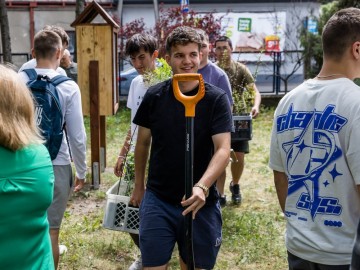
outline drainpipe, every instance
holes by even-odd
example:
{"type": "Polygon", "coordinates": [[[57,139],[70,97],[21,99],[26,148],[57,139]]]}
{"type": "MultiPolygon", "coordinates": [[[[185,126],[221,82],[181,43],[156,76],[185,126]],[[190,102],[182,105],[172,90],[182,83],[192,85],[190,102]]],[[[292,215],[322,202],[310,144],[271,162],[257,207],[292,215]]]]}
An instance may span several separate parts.
{"type": "Polygon", "coordinates": [[[38,7],[37,6],[37,2],[30,2],[29,7],[30,26],[30,30],[29,28],[30,34],[30,44],[31,48],[33,48],[35,31],[34,12],[34,8],[38,7]]]}
{"type": "Polygon", "coordinates": [[[158,0],[153,0],[154,6],[155,20],[155,24],[158,22],[159,18],[159,13],[158,4],[158,0]]]}
{"type": "Polygon", "coordinates": [[[123,0],[119,0],[117,8],[118,14],[120,19],[122,18],[123,10],[123,0]]]}

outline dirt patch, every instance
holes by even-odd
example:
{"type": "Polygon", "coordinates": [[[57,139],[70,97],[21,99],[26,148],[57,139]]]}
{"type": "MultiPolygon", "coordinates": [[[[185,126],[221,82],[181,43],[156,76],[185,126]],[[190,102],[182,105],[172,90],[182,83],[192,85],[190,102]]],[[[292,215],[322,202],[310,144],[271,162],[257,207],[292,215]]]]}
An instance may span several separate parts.
{"type": "MultiPolygon", "coordinates": [[[[99,189],[95,190],[92,187],[91,183],[86,183],[84,187],[80,192],[76,193],[73,192],[70,196],[67,206],[67,211],[72,215],[79,216],[90,215],[97,212],[100,209],[104,209],[106,204],[106,191],[111,187],[112,183],[109,183],[105,181],[99,185],[99,189]]],[[[106,168],[106,172],[112,172],[114,168],[106,168]]]]}

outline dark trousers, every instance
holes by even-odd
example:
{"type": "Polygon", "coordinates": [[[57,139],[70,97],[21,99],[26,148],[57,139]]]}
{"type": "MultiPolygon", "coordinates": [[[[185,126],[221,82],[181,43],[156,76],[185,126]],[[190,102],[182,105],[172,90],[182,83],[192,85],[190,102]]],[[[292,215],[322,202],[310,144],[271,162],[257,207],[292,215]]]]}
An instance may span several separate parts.
{"type": "Polygon", "coordinates": [[[311,262],[300,258],[288,252],[288,258],[289,270],[349,270],[350,265],[327,265],[311,262]]]}
{"type": "Polygon", "coordinates": [[[129,233],[133,241],[138,248],[140,248],[139,239],[139,234],[129,233]]]}

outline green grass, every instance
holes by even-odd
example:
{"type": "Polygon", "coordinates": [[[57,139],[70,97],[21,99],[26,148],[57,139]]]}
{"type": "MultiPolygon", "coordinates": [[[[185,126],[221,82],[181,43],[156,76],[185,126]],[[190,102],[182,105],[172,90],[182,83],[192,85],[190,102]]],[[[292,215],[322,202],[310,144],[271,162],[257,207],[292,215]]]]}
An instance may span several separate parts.
{"type": "MultiPolygon", "coordinates": [[[[254,122],[253,129],[253,139],[250,145],[250,154],[246,155],[245,169],[241,181],[241,187],[243,198],[242,206],[235,206],[230,203],[223,210],[223,242],[217,259],[216,270],[279,270],[286,269],[286,250],[284,244],[284,236],[285,223],[279,207],[273,182],[272,172],[267,165],[269,158],[269,145],[274,109],[262,108],[261,113],[254,122]]],[[[101,183],[99,191],[86,189],[79,194],[73,195],[66,212],[60,235],[60,243],[68,246],[68,252],[60,257],[60,269],[77,269],[126,270],[139,253],[128,234],[124,232],[107,230],[102,227],[102,222],[106,200],[106,192],[118,179],[111,173],[129,126],[130,111],[123,105],[117,114],[106,118],[107,126],[107,169],[101,175],[101,183]]],[[[176,249],[171,260],[169,269],[179,269],[176,249]]],[[[231,198],[228,188],[231,178],[229,165],[227,171],[226,193],[228,198],[231,198]]],[[[89,124],[89,119],[85,118],[88,140],[90,143],[89,124]]],[[[90,165],[90,144],[88,144],[88,165],[90,165]]]]}

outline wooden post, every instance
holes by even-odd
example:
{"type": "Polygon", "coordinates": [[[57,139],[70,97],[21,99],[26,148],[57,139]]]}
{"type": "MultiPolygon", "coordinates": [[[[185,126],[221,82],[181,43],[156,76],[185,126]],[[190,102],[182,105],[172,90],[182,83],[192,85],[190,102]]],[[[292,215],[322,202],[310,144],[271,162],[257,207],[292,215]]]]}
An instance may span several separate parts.
{"type": "Polygon", "coordinates": [[[101,164],[100,162],[101,172],[104,172],[106,167],[106,116],[100,116],[100,156],[101,164]]]}
{"type": "Polygon", "coordinates": [[[99,188],[100,180],[100,128],[99,100],[99,65],[98,61],[89,61],[89,77],[90,107],[90,121],[91,143],[91,153],[92,175],[92,186],[95,190],[99,188]]]}

